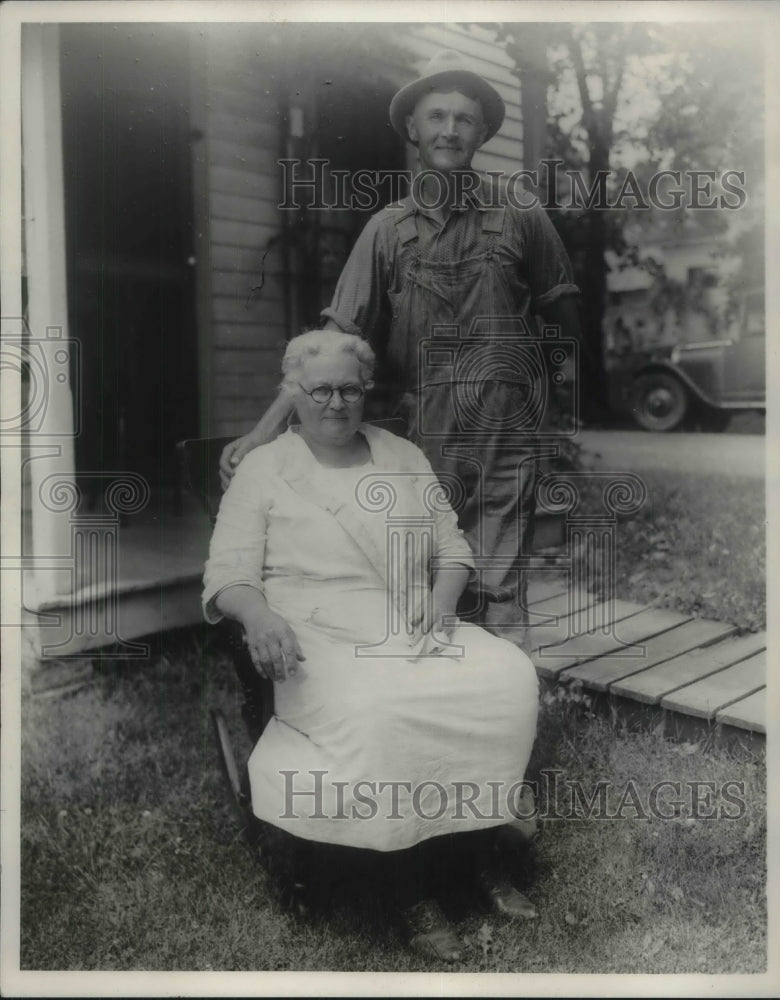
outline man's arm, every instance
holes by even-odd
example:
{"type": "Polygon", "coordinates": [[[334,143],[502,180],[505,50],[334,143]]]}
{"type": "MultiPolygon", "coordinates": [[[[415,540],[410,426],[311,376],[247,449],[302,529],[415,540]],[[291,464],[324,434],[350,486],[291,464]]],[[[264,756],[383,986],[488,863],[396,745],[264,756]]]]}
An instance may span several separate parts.
{"type": "Polygon", "coordinates": [[[252,430],[247,434],[229,443],[223,450],[220,460],[220,473],[223,490],[227,488],[239,463],[252,450],[275,439],[283,431],[294,408],[293,398],[283,390],[272,403],[252,430]]]}
{"type": "Polygon", "coordinates": [[[587,421],[597,420],[603,413],[606,406],[607,394],[602,365],[597,360],[591,347],[584,336],[580,323],[576,297],[571,294],[562,295],[540,308],[539,312],[546,323],[556,326],[561,330],[561,336],[574,339],[578,342],[580,351],[580,370],[576,372],[575,376],[586,393],[580,393],[580,413],[573,416],[582,416],[587,421]]]}

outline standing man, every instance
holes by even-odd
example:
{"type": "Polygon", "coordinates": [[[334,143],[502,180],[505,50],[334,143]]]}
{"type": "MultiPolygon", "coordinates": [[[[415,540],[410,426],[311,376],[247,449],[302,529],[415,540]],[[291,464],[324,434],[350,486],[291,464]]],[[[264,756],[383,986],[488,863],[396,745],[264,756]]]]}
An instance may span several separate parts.
{"type": "MultiPolygon", "coordinates": [[[[483,626],[520,644],[525,624],[525,581],[517,559],[530,553],[533,537],[536,473],[535,433],[544,408],[547,380],[543,354],[536,340],[535,314],[574,338],[578,333],[571,266],[560,239],[543,210],[523,193],[527,205],[519,204],[497,177],[479,175],[470,168],[475,152],[501,129],[505,113],[504,101],[492,85],[464,64],[458,52],[443,51],[433,58],[418,79],[400,89],[390,104],[390,122],[401,136],[417,147],[420,171],[408,197],[373,216],[360,235],[343,270],[330,307],[322,312],[327,325],[368,338],[378,355],[385,414],[405,417],[408,437],[423,449],[437,474],[455,489],[451,500],[477,559],[479,597],[472,591],[470,611],[483,626]]],[[[221,462],[224,477],[248,450],[271,439],[290,413],[290,401],[280,396],[252,432],[226,448],[221,462]]]]}

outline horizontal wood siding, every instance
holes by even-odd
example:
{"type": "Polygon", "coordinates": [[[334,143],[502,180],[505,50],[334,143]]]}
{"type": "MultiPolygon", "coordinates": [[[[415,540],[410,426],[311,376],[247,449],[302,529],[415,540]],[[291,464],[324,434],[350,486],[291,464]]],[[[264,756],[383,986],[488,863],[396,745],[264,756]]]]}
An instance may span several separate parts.
{"type": "Polygon", "coordinates": [[[272,252],[266,257],[263,287],[259,289],[262,259],[270,240],[280,232],[282,220],[277,206],[282,197],[278,160],[280,142],[279,95],[267,66],[259,59],[251,39],[243,37],[240,24],[209,33],[208,88],[209,196],[211,275],[211,434],[218,436],[243,433],[253,425],[272,400],[278,387],[281,356],[285,345],[286,323],[281,254],[272,252]]]}

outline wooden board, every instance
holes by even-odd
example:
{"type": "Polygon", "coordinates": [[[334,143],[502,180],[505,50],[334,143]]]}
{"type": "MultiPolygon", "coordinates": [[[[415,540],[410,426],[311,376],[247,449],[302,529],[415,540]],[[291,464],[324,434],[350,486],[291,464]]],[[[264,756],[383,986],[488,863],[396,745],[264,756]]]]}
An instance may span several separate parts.
{"type": "Polygon", "coordinates": [[[717,711],[716,716],[717,722],[756,732],[766,733],[766,688],[762,688],[747,697],[717,711]]]}
{"type": "MultiPolygon", "coordinates": [[[[528,640],[534,648],[540,644],[535,638],[542,629],[555,628],[560,625],[562,621],[570,616],[577,616],[600,603],[597,596],[582,589],[574,591],[567,589],[563,592],[535,603],[529,609],[529,617],[528,640]]],[[[567,634],[573,634],[577,629],[570,629],[567,634]]]]}
{"type": "MultiPolygon", "coordinates": [[[[245,301],[252,288],[259,285],[261,281],[261,265],[262,255],[255,254],[252,269],[243,271],[234,268],[228,271],[212,271],[211,280],[211,292],[213,296],[233,297],[245,301]]],[[[262,288],[251,294],[253,299],[260,299],[264,302],[281,302],[285,301],[284,278],[280,273],[275,273],[266,266],[271,258],[267,258],[265,271],[262,277],[262,288]]],[[[273,263],[278,266],[278,257],[273,263]]]]}
{"type": "Polygon", "coordinates": [[[216,244],[241,248],[250,247],[260,250],[261,257],[270,239],[279,234],[280,226],[274,223],[257,224],[217,219],[213,219],[210,224],[211,244],[216,244]]]}
{"type": "Polygon", "coordinates": [[[252,195],[237,195],[212,192],[210,201],[211,209],[210,215],[211,219],[218,219],[240,221],[263,225],[273,225],[278,224],[278,212],[274,201],[252,195]]]}
{"type": "Polygon", "coordinates": [[[557,625],[544,626],[529,630],[529,640],[532,659],[540,676],[551,678],[557,677],[563,668],[557,657],[557,648],[576,635],[583,635],[590,631],[596,631],[605,621],[618,622],[639,613],[644,610],[642,605],[616,600],[600,603],[561,618],[557,625]]]}
{"type": "MultiPolygon", "coordinates": [[[[245,247],[227,246],[221,246],[211,241],[210,261],[213,271],[232,272],[240,272],[255,275],[248,284],[256,284],[260,269],[260,264],[265,250],[254,245],[245,247]]],[[[280,254],[272,251],[266,259],[266,265],[268,269],[267,276],[274,272],[279,275],[281,263],[280,254]]],[[[283,297],[277,294],[273,298],[280,299],[283,297]]],[[[215,295],[220,290],[215,287],[215,295]]]]}
{"type": "Polygon", "coordinates": [[[765,632],[734,638],[727,638],[717,644],[692,650],[624,680],[620,685],[621,693],[635,700],[649,704],[658,704],[665,695],[750,656],[765,648],[766,640],[765,632]]]}
{"type": "Polygon", "coordinates": [[[717,710],[753,693],[766,684],[766,650],[672,693],[661,700],[662,707],[698,717],[710,719],[714,718],[717,710]]]}
{"type": "MultiPolygon", "coordinates": [[[[262,190],[268,190],[268,199],[276,204],[281,200],[282,176],[275,145],[263,147],[249,145],[239,140],[221,139],[214,138],[209,141],[209,160],[212,170],[221,171],[226,169],[241,172],[235,179],[239,182],[236,190],[241,193],[258,190],[254,185],[256,181],[262,190]]],[[[231,178],[219,173],[214,179],[218,190],[225,193],[231,193],[226,182],[231,178]]]]}
{"type": "Polygon", "coordinates": [[[240,145],[246,147],[274,152],[274,159],[279,146],[279,133],[274,112],[264,117],[262,107],[257,107],[250,116],[236,115],[220,111],[210,116],[210,138],[240,145]]]}
{"type": "Polygon", "coordinates": [[[261,342],[257,348],[247,349],[220,348],[213,350],[212,371],[215,376],[231,374],[235,372],[249,372],[253,371],[266,372],[279,372],[282,353],[281,347],[266,348],[261,342]]]}
{"type": "Polygon", "coordinates": [[[259,323],[271,325],[284,323],[286,308],[283,301],[268,301],[257,295],[252,296],[249,282],[240,298],[212,296],[212,317],[215,323],[221,323],[241,325],[250,325],[255,329],[259,323]]]}
{"type": "Polygon", "coordinates": [[[558,577],[554,579],[535,579],[528,583],[527,594],[527,603],[529,607],[554,597],[558,597],[568,591],[568,583],[565,577],[558,577]]]}
{"type": "Polygon", "coordinates": [[[579,610],[584,610],[600,603],[598,596],[583,589],[571,590],[566,588],[561,592],[535,603],[533,607],[535,613],[546,616],[568,616],[579,610]]]}
{"type": "MultiPolygon", "coordinates": [[[[217,191],[223,194],[242,195],[252,198],[256,198],[268,206],[269,212],[275,212],[280,200],[281,185],[277,174],[278,168],[275,163],[270,167],[275,173],[261,173],[259,167],[244,162],[239,168],[235,163],[213,167],[209,176],[211,180],[210,191],[217,191]]],[[[277,219],[280,225],[282,220],[277,219]]]]}
{"type": "Polygon", "coordinates": [[[599,691],[609,690],[614,694],[630,696],[630,692],[622,686],[623,679],[691,650],[717,641],[734,632],[736,628],[716,621],[705,619],[695,619],[680,624],[668,631],[656,635],[645,644],[645,655],[640,658],[626,656],[616,651],[567,670],[565,677],[580,680],[587,686],[599,691]]]}
{"type": "MultiPolygon", "coordinates": [[[[244,374],[215,374],[213,378],[213,392],[215,398],[245,398],[256,399],[260,396],[272,395],[278,387],[281,378],[274,371],[268,372],[254,373],[250,371],[244,374]]],[[[263,356],[261,355],[260,360],[262,365],[263,356]]]]}
{"type": "Polygon", "coordinates": [[[251,325],[231,325],[227,323],[213,324],[213,340],[216,347],[227,349],[258,349],[266,351],[271,347],[280,347],[279,354],[280,359],[285,343],[285,326],[281,323],[270,323],[264,322],[251,325]]]}
{"type": "MultiPolygon", "coordinates": [[[[619,626],[605,630],[599,630],[574,637],[556,649],[556,658],[560,670],[612,653],[628,658],[633,653],[634,664],[644,662],[646,658],[646,647],[642,641],[684,623],[689,619],[679,613],[649,608],[645,608],[638,613],[626,619],[619,626]]],[[[567,672],[566,679],[571,675],[567,672]]]]}

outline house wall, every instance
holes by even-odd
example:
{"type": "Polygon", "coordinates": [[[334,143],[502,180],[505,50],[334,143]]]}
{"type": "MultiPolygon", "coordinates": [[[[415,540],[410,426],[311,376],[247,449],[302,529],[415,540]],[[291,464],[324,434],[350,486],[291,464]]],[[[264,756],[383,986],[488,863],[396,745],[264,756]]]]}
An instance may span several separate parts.
{"type": "Polygon", "coordinates": [[[739,336],[738,327],[726,323],[728,295],[725,279],[735,265],[736,258],[724,256],[724,246],[720,242],[708,240],[644,245],[642,254],[663,263],[666,277],[687,288],[688,301],[680,310],[671,304],[661,313],[651,307],[659,287],[649,279],[647,286],[630,289],[617,287],[610,288],[610,301],[604,316],[605,346],[608,352],[639,350],[660,346],[707,341],[716,337],[739,336]],[[691,269],[710,274],[718,281],[702,293],[697,291],[691,269]]]}
{"type": "MultiPolygon", "coordinates": [[[[201,365],[202,425],[204,433],[218,436],[238,435],[250,429],[275,396],[286,336],[296,328],[295,310],[285,289],[285,263],[278,245],[267,256],[262,294],[251,295],[251,288],[259,282],[261,260],[269,240],[280,233],[284,222],[277,206],[282,199],[282,178],[276,161],[286,147],[289,124],[284,117],[285,88],[282,71],[271,68],[259,57],[254,38],[245,26],[212,26],[205,39],[206,64],[202,116],[203,229],[208,230],[199,264],[201,279],[201,365]]],[[[511,173],[522,167],[522,130],[519,83],[503,50],[495,44],[495,32],[484,28],[438,25],[410,25],[403,31],[414,70],[389,63],[385,67],[390,78],[404,84],[442,47],[460,50],[499,91],[507,104],[507,115],[503,128],[474,159],[476,169],[511,173]]],[[[408,146],[408,168],[414,168],[414,148],[408,146]]]]}
{"type": "Polygon", "coordinates": [[[281,182],[277,163],[280,153],[279,95],[268,84],[268,74],[263,73],[253,45],[239,24],[210,28],[206,40],[204,133],[206,169],[208,234],[206,250],[208,295],[204,296],[209,344],[203,344],[208,373],[205,427],[211,435],[238,435],[251,427],[273,396],[278,382],[279,359],[285,342],[286,326],[282,271],[277,257],[266,269],[262,298],[251,292],[259,281],[261,261],[266,244],[280,229],[281,182]]]}

